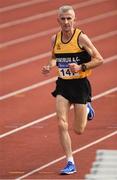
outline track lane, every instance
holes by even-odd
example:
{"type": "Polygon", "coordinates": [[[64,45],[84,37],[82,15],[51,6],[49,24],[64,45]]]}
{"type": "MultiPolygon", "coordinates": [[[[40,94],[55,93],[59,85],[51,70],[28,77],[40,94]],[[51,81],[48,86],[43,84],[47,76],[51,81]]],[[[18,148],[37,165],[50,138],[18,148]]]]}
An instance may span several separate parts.
{"type": "MultiPolygon", "coordinates": [[[[43,80],[45,80],[52,77],[56,75],[56,70],[53,70],[51,74],[46,77],[41,72],[42,67],[47,63],[47,58],[43,58],[43,59],[38,61],[27,64],[20,67],[14,68],[15,69],[10,69],[4,72],[1,72],[1,79],[2,85],[0,88],[0,94],[1,96],[8,93],[12,92],[30,85],[34,84],[43,80]],[[15,77],[14,75],[15,73],[15,77]]],[[[111,56],[116,55],[116,45],[115,47],[116,40],[115,36],[100,41],[94,42],[95,45],[99,50],[104,58],[110,57],[111,56]],[[105,47],[105,43],[108,44],[112,45],[110,46],[105,47]],[[100,45],[104,43],[104,45],[102,46],[100,45]]]]}
{"type": "Polygon", "coordinates": [[[10,6],[18,4],[24,2],[24,1],[27,2],[27,0],[17,0],[17,3],[16,0],[12,0],[8,1],[0,0],[0,7],[3,8],[7,6],[10,6]]]}
{"type": "Polygon", "coordinates": [[[90,23],[87,25],[83,24],[79,27],[90,37],[94,37],[100,35],[98,34],[102,34],[113,31],[114,30],[116,30],[116,23],[114,23],[117,17],[117,15],[114,16],[105,18],[104,19],[100,19],[100,21],[96,21],[91,23],[90,25],[90,23]],[[104,24],[104,28],[100,26],[100,22],[102,24],[104,24]],[[97,28],[94,27],[98,26],[97,27],[97,28]],[[94,30],[95,28],[95,32],[94,30]]]}
{"type": "MultiPolygon", "coordinates": [[[[35,120],[52,113],[55,112],[55,100],[50,94],[53,89],[54,89],[56,83],[52,83],[30,91],[23,94],[12,97],[5,100],[1,101],[0,105],[1,113],[1,125],[2,123],[1,129],[1,133],[4,133],[10,130],[14,129],[14,127],[18,127],[25,124],[35,120]],[[40,100],[43,96],[43,104],[40,100]],[[45,104],[44,102],[48,101],[45,104]],[[15,107],[15,112],[14,110],[15,107]]],[[[93,75],[89,78],[92,84],[93,94],[94,95],[98,94],[103,91],[110,89],[110,83],[112,88],[116,87],[117,84],[115,79],[116,67],[117,62],[113,61],[113,62],[106,64],[101,67],[94,70],[93,75]],[[103,73],[104,71],[106,76],[102,79],[104,75],[103,73]],[[98,88],[97,85],[100,84],[98,88]]]]}
{"type": "Polygon", "coordinates": [[[29,6],[36,4],[43,3],[41,2],[46,2],[49,0],[29,0],[31,1],[21,2],[23,3],[14,4],[0,8],[0,11],[1,13],[13,11],[17,9],[23,8],[29,6]]]}
{"type": "MultiPolygon", "coordinates": [[[[1,60],[0,65],[3,66],[7,65],[8,64],[16,62],[21,60],[27,58],[37,55],[41,54],[39,53],[44,53],[45,51],[47,52],[50,48],[51,50],[50,43],[50,39],[52,38],[48,35],[43,37],[38,37],[34,39],[30,40],[26,42],[23,42],[19,44],[15,44],[15,46],[5,47],[1,49],[0,48],[1,60]],[[45,45],[43,46],[41,46],[41,42],[45,42],[45,45]],[[28,54],[27,52],[28,49],[28,54]],[[15,51],[15,55],[14,53],[15,51]]],[[[52,32],[51,36],[54,34],[52,32]]],[[[87,32],[86,29],[85,32],[87,32]]],[[[93,29],[92,30],[93,32],[93,29]]]]}
{"type": "MultiPolygon", "coordinates": [[[[52,3],[54,2],[47,0],[49,1],[45,0],[47,1],[41,1],[41,3],[38,1],[37,3],[33,4],[30,6],[22,7],[8,12],[10,13],[4,12],[2,12],[3,20],[2,18],[1,23],[6,23],[12,21],[13,21],[24,18],[36,15],[36,14],[45,13],[48,11],[53,11],[51,10],[56,9],[61,5],[65,4],[65,3],[73,5],[73,4],[77,3],[77,0],[72,0],[73,2],[68,1],[70,0],[65,0],[65,2],[64,2],[61,0],[60,0],[55,3],[52,3]]],[[[80,0],[79,3],[82,1],[83,0],[80,0]]]]}
{"type": "MultiPolygon", "coordinates": [[[[49,58],[51,55],[51,51],[46,52],[35,56],[34,56],[24,59],[23,59],[18,62],[14,62],[16,63],[9,64],[5,66],[3,66],[0,68],[0,72],[1,72],[11,69],[24,65],[29,64],[29,63],[37,61],[44,58],[49,58]]],[[[102,40],[108,37],[110,37],[116,35],[117,31],[113,31],[111,32],[111,31],[104,34],[102,34],[98,36],[93,37],[92,40],[92,41],[96,42],[97,41],[102,40]]]]}
{"type": "MultiPolygon", "coordinates": [[[[79,152],[74,155],[76,164],[77,165],[78,173],[76,174],[71,175],[70,177],[74,179],[83,180],[86,174],[88,174],[92,165],[92,162],[94,162],[96,155],[96,151],[99,149],[108,149],[112,150],[115,149],[115,145],[114,143],[116,140],[116,136],[112,136],[114,137],[108,138],[108,139],[93,146],[84,150],[79,151],[79,152]],[[87,167],[86,165],[84,169],[84,164],[83,162],[85,162],[85,164],[89,164],[88,165],[87,167]]],[[[61,161],[56,163],[55,163],[46,168],[42,169],[43,170],[38,171],[32,175],[28,176],[30,175],[26,176],[33,179],[45,179],[43,178],[47,179],[49,175],[49,178],[53,179],[57,178],[62,179],[64,178],[59,175],[59,170],[63,168],[65,165],[65,161],[61,161]]],[[[64,179],[67,179],[66,175],[64,179]]],[[[21,177],[21,175],[18,176],[21,177]]],[[[93,132],[92,135],[93,137],[93,132]]],[[[51,162],[53,162],[52,160],[51,162]]],[[[82,149],[82,146],[81,147],[82,149]]]]}
{"type": "MultiPolygon", "coordinates": [[[[3,43],[2,43],[1,47],[1,49],[10,46],[8,47],[21,43],[26,42],[30,40],[34,40],[33,39],[49,35],[53,33],[55,33],[60,29],[57,27],[58,25],[56,21],[57,26],[52,28],[52,26],[49,30],[48,26],[46,29],[48,30],[43,29],[45,30],[39,32],[39,31],[36,33],[31,34],[26,36],[21,37],[11,40],[7,41],[3,43]]],[[[117,14],[117,11],[115,10],[110,11],[105,13],[100,14],[97,16],[92,16],[78,21],[78,23],[76,23],[76,26],[78,26],[82,28],[82,25],[86,25],[90,23],[99,22],[101,20],[102,20],[113,17],[114,18],[117,14]]],[[[10,33],[9,31],[10,34],[5,35],[6,38],[11,36],[9,35],[11,34],[16,34],[14,33],[10,33]]],[[[4,37],[3,35],[1,41],[2,42],[2,40],[4,37]]],[[[112,22],[115,20],[113,18],[112,22]]],[[[31,29],[33,28],[28,28],[31,29]]],[[[14,31],[17,32],[19,31],[14,31]]],[[[42,25],[41,27],[43,27],[42,25]]],[[[47,23],[46,24],[47,26],[47,23]]]]}
{"type": "MultiPolygon", "coordinates": [[[[2,28],[12,26],[19,24],[21,24],[25,22],[26,24],[26,22],[35,20],[35,17],[37,20],[37,16],[40,11],[42,12],[41,18],[40,16],[41,12],[39,15],[39,19],[44,18],[42,17],[47,17],[52,16],[57,14],[57,10],[60,6],[65,4],[65,1],[64,4],[62,0],[61,0],[54,3],[51,1],[41,6],[41,4],[39,9],[38,4],[35,10],[33,4],[32,7],[28,7],[28,9],[26,6],[27,10],[27,11],[25,10],[24,12],[24,9],[25,7],[21,9],[21,10],[19,9],[9,12],[9,17],[8,15],[5,11],[5,14],[4,12],[2,13],[3,17],[2,21],[4,22],[0,27],[2,28]],[[21,16],[21,18],[16,18],[15,20],[14,14],[16,14],[16,16],[21,16]],[[12,20],[9,19],[10,15],[12,16],[11,18],[12,20]],[[30,14],[25,15],[27,14],[25,13],[27,13],[30,12],[30,14]],[[22,14],[25,17],[23,18],[22,19],[22,14]],[[18,11],[22,11],[20,12],[18,14],[18,11]],[[31,12],[32,12],[32,16],[31,17],[31,12]],[[37,13],[34,12],[36,11],[37,13]],[[38,6],[38,10],[37,8],[38,6]],[[8,21],[7,19],[8,17],[8,21]]],[[[107,0],[89,0],[86,2],[80,1],[82,2],[76,3],[78,2],[74,0],[71,2],[68,1],[70,0],[66,0],[66,4],[70,4],[75,8],[73,9],[80,8],[88,6],[95,4],[102,3],[106,1],[107,2],[109,1],[107,0]]]]}
{"type": "MultiPolygon", "coordinates": [[[[1,29],[2,34],[1,41],[2,42],[3,42],[21,37],[22,37],[43,31],[46,29],[50,29],[56,27],[57,27],[58,24],[56,20],[56,17],[53,16],[53,18],[50,16],[51,17],[47,17],[33,21],[18,25],[11,27],[9,27],[1,29]],[[46,23],[46,21],[49,21],[49,24],[46,23]],[[43,26],[40,26],[40,24],[43,24],[43,26]],[[22,30],[22,31],[20,30],[21,28],[22,30]]],[[[79,8],[78,13],[76,10],[76,17],[78,17],[78,22],[83,20],[84,19],[88,17],[96,16],[98,13],[98,15],[103,13],[110,13],[108,12],[116,10],[116,6],[112,5],[112,4],[109,0],[109,3],[104,2],[104,5],[102,3],[100,4],[98,4],[82,8],[79,8]],[[104,6],[104,7],[103,11],[100,7],[100,5],[104,6]],[[96,11],[92,10],[93,9],[94,9],[97,8],[96,11]],[[85,13],[88,11],[89,11],[89,13],[85,13]]]]}
{"type": "MultiPolygon", "coordinates": [[[[4,157],[7,157],[7,159],[5,158],[3,163],[6,168],[5,170],[4,168],[2,172],[3,178],[5,174],[7,176],[5,177],[15,178],[13,177],[19,176],[18,172],[28,172],[49,162],[59,157],[63,154],[61,147],[59,145],[59,141],[57,131],[57,127],[56,123],[55,118],[52,118],[49,122],[47,121],[44,122],[39,124],[39,126],[34,126],[33,128],[29,128],[22,132],[20,132],[12,136],[12,138],[6,138],[2,141],[3,145],[4,153],[4,157]],[[17,162],[17,163],[10,165],[11,160],[17,162]],[[8,145],[9,147],[9,151],[5,151],[5,148],[6,150],[8,145]],[[17,173],[9,173],[7,172],[15,172],[17,173]],[[55,148],[54,149],[54,155],[52,149],[55,148]],[[58,149],[53,147],[56,147],[57,145],[58,149]],[[16,144],[16,140],[17,142],[17,147],[16,144]],[[32,160],[35,159],[35,161],[32,160]],[[50,142],[49,144],[47,143],[50,142]]],[[[112,130],[114,129],[108,128],[113,126],[116,122],[116,109],[115,111],[116,105],[115,107],[116,97],[114,92],[111,96],[107,96],[93,102],[97,114],[94,121],[92,123],[88,123],[88,125],[85,132],[82,136],[76,136],[72,129],[72,122],[71,120],[70,127],[70,133],[73,139],[74,139],[73,144],[73,150],[74,150],[80,146],[81,147],[112,132],[114,131],[112,130]],[[112,117],[110,113],[109,113],[110,109],[114,110],[114,113],[112,117]],[[100,105],[102,111],[98,110],[100,105]],[[102,104],[105,104],[105,106],[101,106],[102,104]],[[96,136],[93,136],[95,132],[96,136]],[[111,118],[111,121],[108,120],[111,118]]],[[[57,172],[58,168],[56,168],[53,176],[58,178],[57,172]]],[[[80,173],[84,175],[84,168],[80,169],[80,173]]],[[[81,155],[82,162],[80,161],[82,167],[84,163],[83,158],[81,155]]],[[[43,174],[39,173],[41,174],[38,174],[38,178],[42,178],[43,174]]],[[[70,116],[72,119],[73,115],[72,112],[71,110],[70,116]]],[[[80,157],[76,157],[76,161],[78,162],[80,157]]],[[[77,177],[79,175],[75,174],[77,175],[73,175],[73,177],[77,177]]],[[[112,144],[113,148],[115,147],[115,143],[112,144]]],[[[87,156],[87,158],[91,164],[91,159],[89,160],[87,156]]],[[[49,171],[53,172],[53,169],[50,170],[50,166],[49,171]]],[[[60,162],[61,166],[63,165],[60,162]]],[[[35,176],[34,174],[33,179],[35,176]]]]}

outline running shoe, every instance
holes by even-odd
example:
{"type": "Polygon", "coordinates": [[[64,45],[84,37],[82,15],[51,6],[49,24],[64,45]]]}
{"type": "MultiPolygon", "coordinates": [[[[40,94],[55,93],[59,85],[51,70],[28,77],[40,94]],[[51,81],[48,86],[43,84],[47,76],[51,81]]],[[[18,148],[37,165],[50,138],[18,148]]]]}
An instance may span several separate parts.
{"type": "Polygon", "coordinates": [[[63,175],[67,175],[72,174],[76,172],[76,170],[75,165],[71,162],[69,160],[65,168],[61,170],[60,174],[63,175]]]}
{"type": "Polygon", "coordinates": [[[89,121],[93,119],[95,115],[94,109],[92,107],[90,102],[89,104],[88,102],[87,107],[89,110],[87,118],[88,120],[89,121]]]}

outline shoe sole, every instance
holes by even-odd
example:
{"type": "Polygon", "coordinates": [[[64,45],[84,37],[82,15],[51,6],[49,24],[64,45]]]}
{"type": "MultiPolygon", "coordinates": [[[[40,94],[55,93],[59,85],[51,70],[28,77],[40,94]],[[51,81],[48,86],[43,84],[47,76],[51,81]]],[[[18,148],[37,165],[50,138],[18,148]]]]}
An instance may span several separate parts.
{"type": "Polygon", "coordinates": [[[68,172],[64,173],[66,172],[61,172],[60,175],[68,175],[78,172],[76,171],[71,171],[73,172],[68,172]]]}

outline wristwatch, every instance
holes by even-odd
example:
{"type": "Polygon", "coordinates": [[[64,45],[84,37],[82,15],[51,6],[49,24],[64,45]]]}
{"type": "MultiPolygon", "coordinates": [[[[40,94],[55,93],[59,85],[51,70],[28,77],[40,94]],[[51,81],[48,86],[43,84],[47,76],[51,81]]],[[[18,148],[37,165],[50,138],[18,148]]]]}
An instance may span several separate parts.
{"type": "Polygon", "coordinates": [[[83,64],[81,65],[81,69],[84,73],[85,72],[87,68],[85,64],[83,64]]]}

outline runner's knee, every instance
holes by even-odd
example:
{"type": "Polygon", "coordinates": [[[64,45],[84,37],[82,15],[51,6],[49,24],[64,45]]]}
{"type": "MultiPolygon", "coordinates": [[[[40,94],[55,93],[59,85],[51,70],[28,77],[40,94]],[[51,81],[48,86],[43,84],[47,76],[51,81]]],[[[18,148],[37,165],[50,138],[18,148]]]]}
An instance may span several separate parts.
{"type": "Polygon", "coordinates": [[[65,118],[62,117],[57,119],[59,120],[58,124],[59,128],[61,131],[65,131],[68,130],[68,124],[65,119],[65,118]]]}
{"type": "Polygon", "coordinates": [[[80,135],[81,134],[84,132],[85,127],[78,127],[80,128],[75,127],[74,129],[76,133],[80,135]]]}

